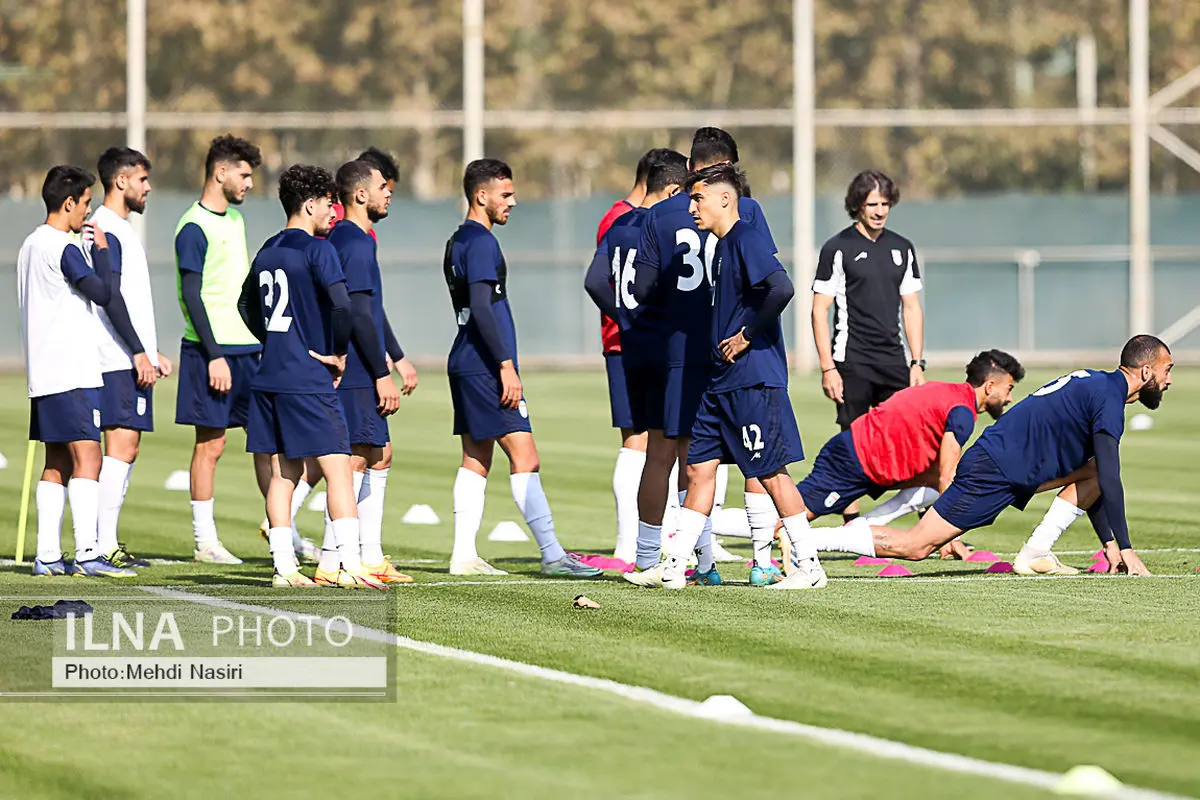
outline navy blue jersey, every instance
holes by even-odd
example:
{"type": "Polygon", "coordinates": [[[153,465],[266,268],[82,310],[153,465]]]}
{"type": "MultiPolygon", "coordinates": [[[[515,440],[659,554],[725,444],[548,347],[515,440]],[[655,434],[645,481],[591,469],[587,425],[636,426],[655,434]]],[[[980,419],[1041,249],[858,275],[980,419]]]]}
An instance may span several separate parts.
{"type": "MultiPolygon", "coordinates": [[[[375,238],[354,223],[343,221],[335,225],[327,240],[336,251],[350,294],[365,293],[369,295],[373,328],[378,336],[380,352],[385,352],[385,344],[382,278],[377,256],[377,246],[375,238]]],[[[348,348],[345,374],[339,386],[344,389],[375,387],[375,379],[367,368],[352,338],[348,348]]]]}
{"type": "MultiPolygon", "coordinates": [[[[709,341],[711,322],[711,281],[713,258],[717,241],[716,237],[698,230],[689,211],[690,197],[681,192],[652,206],[644,223],[635,262],[635,269],[649,269],[659,272],[657,286],[662,298],[668,334],[667,347],[668,365],[674,366],[707,364],[710,360],[709,341]]],[[[764,237],[772,254],[777,250],[760,207],[752,198],[744,197],[739,200],[739,211],[742,219],[757,229],[764,237]]]]}
{"type": "Polygon", "coordinates": [[[635,208],[614,221],[600,242],[598,254],[602,253],[610,266],[616,306],[618,311],[616,319],[620,331],[621,353],[624,360],[632,366],[663,365],[668,325],[662,308],[652,305],[639,306],[631,288],[635,281],[637,253],[648,212],[646,208],[635,208]]]}
{"type": "Polygon", "coordinates": [[[774,254],[773,244],[747,222],[738,220],[716,247],[713,278],[714,284],[710,332],[710,357],[715,364],[708,389],[713,392],[723,392],[760,385],[775,387],[787,387],[787,362],[781,322],[777,319],[757,333],[747,349],[731,363],[725,362],[718,348],[721,342],[735,335],[750,322],[761,307],[766,288],[762,285],[770,274],[784,269],[774,254]]]}
{"type": "Polygon", "coordinates": [[[251,275],[260,288],[260,308],[267,332],[257,373],[250,386],[256,390],[280,393],[332,393],[334,389],[328,369],[310,356],[309,351],[325,354],[332,353],[331,304],[328,295],[328,287],[345,280],[334,249],[329,243],[300,230],[286,229],[267,240],[254,259],[251,268],[251,275]]]}
{"type": "Polygon", "coordinates": [[[995,462],[1005,477],[1015,485],[1032,488],[1048,481],[1064,477],[1082,466],[1094,455],[1092,436],[1100,432],[1107,433],[1119,441],[1124,431],[1124,409],[1128,388],[1127,380],[1119,370],[1111,373],[1089,370],[1078,370],[1047,384],[1016,404],[983,432],[977,443],[995,462]]]}
{"type": "Polygon", "coordinates": [[[486,226],[467,219],[447,242],[444,258],[443,270],[458,325],[458,330],[448,358],[448,374],[455,375],[499,374],[499,364],[490,351],[470,312],[470,285],[478,283],[493,284],[491,307],[500,339],[511,354],[514,366],[518,366],[515,325],[507,295],[507,267],[497,239],[486,226]]]}

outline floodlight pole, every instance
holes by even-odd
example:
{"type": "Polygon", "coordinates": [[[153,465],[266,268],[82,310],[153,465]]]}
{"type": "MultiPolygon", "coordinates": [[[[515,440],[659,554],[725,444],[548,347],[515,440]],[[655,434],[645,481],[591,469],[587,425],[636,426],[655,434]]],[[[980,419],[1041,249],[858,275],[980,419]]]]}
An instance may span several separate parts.
{"type": "Polygon", "coordinates": [[[464,163],[484,157],[484,129],[483,125],[484,107],[484,0],[463,0],[463,153],[464,163]]]}
{"type": "Polygon", "coordinates": [[[1153,324],[1153,286],[1150,241],[1150,151],[1149,70],[1148,57],[1149,25],[1148,0],[1130,0],[1130,304],[1129,331],[1131,335],[1150,332],[1153,324]]]}
{"type": "Polygon", "coordinates": [[[814,23],[813,0],[794,0],[793,5],[793,231],[793,276],[796,292],[793,344],[798,370],[802,373],[811,372],[817,365],[811,321],[812,297],[811,288],[815,270],[814,258],[815,190],[815,131],[814,23]]]}
{"type": "MultiPolygon", "coordinates": [[[[126,134],[127,146],[142,153],[146,153],[146,120],[147,98],[146,75],[146,0],[127,0],[126,34],[127,38],[126,71],[126,134]]],[[[138,237],[145,241],[145,223],[144,214],[131,214],[130,221],[138,237]]]]}

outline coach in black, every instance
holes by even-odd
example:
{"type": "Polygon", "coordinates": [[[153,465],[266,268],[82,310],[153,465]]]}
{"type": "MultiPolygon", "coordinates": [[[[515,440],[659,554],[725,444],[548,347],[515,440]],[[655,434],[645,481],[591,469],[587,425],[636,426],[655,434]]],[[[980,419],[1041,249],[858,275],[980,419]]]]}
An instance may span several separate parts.
{"type": "Polygon", "coordinates": [[[919,297],[922,281],[913,243],[885,227],[890,209],[899,202],[900,193],[894,182],[881,172],[867,171],[853,177],[845,199],[845,209],[854,222],[825,243],[820,253],[813,289],[812,325],[820,362],[823,392],[837,404],[837,421],[844,431],[857,418],[901,389],[924,382],[923,315],[919,297]],[[907,359],[900,335],[902,323],[912,358],[907,359]],[[828,323],[831,305],[834,311],[832,334],[828,323]]]}

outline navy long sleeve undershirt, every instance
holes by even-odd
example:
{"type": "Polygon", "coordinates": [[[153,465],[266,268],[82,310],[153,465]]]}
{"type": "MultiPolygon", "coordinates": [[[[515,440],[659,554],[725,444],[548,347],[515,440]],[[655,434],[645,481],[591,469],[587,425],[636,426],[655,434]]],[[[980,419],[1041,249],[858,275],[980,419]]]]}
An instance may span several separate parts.
{"type": "Polygon", "coordinates": [[[405,357],[404,352],[399,343],[390,324],[390,322],[385,311],[383,320],[385,344],[385,350],[388,356],[390,356],[393,362],[397,362],[405,357]]]}
{"type": "Polygon", "coordinates": [[[257,274],[252,271],[245,280],[237,303],[237,309],[242,321],[260,343],[265,344],[267,336],[266,325],[260,307],[259,285],[257,279],[257,274]]]}
{"type": "MultiPolygon", "coordinates": [[[[145,349],[133,326],[128,310],[121,291],[121,275],[122,253],[119,239],[114,234],[105,234],[108,245],[111,278],[111,302],[105,307],[108,318],[115,332],[133,355],[144,353],[145,349]]],[[[99,249],[92,243],[92,258],[95,263],[99,249]]]]}
{"type": "Polygon", "coordinates": [[[104,308],[111,302],[112,292],[112,278],[109,258],[107,249],[96,249],[92,267],[88,266],[81,250],[73,245],[65,248],[60,261],[60,268],[67,281],[90,301],[104,308]]]}
{"type": "Polygon", "coordinates": [[[486,347],[497,364],[512,359],[512,355],[505,346],[492,307],[492,299],[495,293],[495,283],[490,281],[480,281],[469,285],[469,305],[472,320],[484,341],[486,347]]]}
{"type": "Polygon", "coordinates": [[[345,282],[341,281],[330,285],[327,289],[332,306],[330,318],[332,333],[333,355],[339,355],[346,354],[352,330],[352,311],[351,300],[345,282]]]}
{"type": "Polygon", "coordinates": [[[387,366],[386,355],[379,341],[378,331],[371,309],[371,295],[366,292],[354,292],[350,296],[352,327],[352,339],[367,369],[376,380],[387,376],[390,371],[387,366]]]}
{"type": "Polygon", "coordinates": [[[765,287],[767,291],[761,306],[753,319],[745,327],[743,335],[746,340],[750,341],[760,332],[764,330],[778,319],[784,309],[794,296],[794,286],[785,271],[777,270],[769,274],[759,286],[765,287]]]}
{"type": "Polygon", "coordinates": [[[190,320],[199,340],[200,346],[207,360],[211,361],[222,357],[222,351],[214,336],[201,296],[202,280],[202,272],[181,271],[181,295],[190,320]]]}
{"type": "Polygon", "coordinates": [[[1124,493],[1120,473],[1119,445],[1116,438],[1106,433],[1098,433],[1093,436],[1093,445],[1096,459],[1097,475],[1101,493],[1102,512],[1115,539],[1121,549],[1131,549],[1125,510],[1124,493]]]}
{"type": "Polygon", "coordinates": [[[616,319],[618,312],[615,297],[614,289],[610,282],[611,273],[607,258],[607,254],[601,250],[597,250],[594,257],[585,274],[584,283],[585,290],[593,302],[602,313],[610,319],[616,319]]]}

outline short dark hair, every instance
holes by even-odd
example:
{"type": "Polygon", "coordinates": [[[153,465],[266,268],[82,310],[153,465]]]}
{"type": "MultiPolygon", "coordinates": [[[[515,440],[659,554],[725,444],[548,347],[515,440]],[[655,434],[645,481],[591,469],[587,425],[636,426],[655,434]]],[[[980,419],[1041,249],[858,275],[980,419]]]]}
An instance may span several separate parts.
{"type": "Polygon", "coordinates": [[[648,180],[651,169],[656,165],[662,163],[665,158],[681,155],[669,148],[655,148],[646,152],[639,160],[637,164],[635,176],[635,184],[640,184],[644,183],[648,180]]]}
{"type": "Polygon", "coordinates": [[[647,194],[656,194],[662,191],[668,186],[674,184],[682,187],[686,182],[689,176],[688,163],[687,157],[676,151],[665,149],[648,171],[646,179],[646,188],[647,194]]]}
{"type": "Polygon", "coordinates": [[[974,387],[982,386],[991,375],[1002,374],[1011,375],[1015,382],[1019,382],[1025,377],[1025,369],[1015,357],[1003,351],[993,349],[978,353],[966,366],[966,372],[967,382],[974,387]]]}
{"type": "Polygon", "coordinates": [[[387,153],[371,145],[359,155],[356,160],[367,162],[379,170],[385,181],[396,181],[399,177],[399,168],[395,160],[387,153]]]}
{"type": "Polygon", "coordinates": [[[49,170],[42,186],[42,197],[48,213],[60,211],[68,198],[79,201],[85,191],[95,183],[96,179],[94,175],[82,167],[66,165],[57,165],[49,170]]]}
{"type": "Polygon", "coordinates": [[[730,162],[735,164],[739,161],[738,150],[735,140],[727,131],[716,127],[701,127],[695,131],[691,147],[690,156],[691,163],[694,167],[699,164],[715,164],[721,162],[730,162]]]}
{"type": "Polygon", "coordinates": [[[844,207],[848,215],[853,219],[857,218],[862,208],[871,192],[877,190],[884,196],[892,207],[896,206],[900,201],[900,190],[892,180],[884,173],[874,170],[859,172],[851,181],[844,200],[844,207]]]}
{"type": "Polygon", "coordinates": [[[338,199],[345,205],[356,190],[370,181],[372,171],[377,171],[378,167],[366,160],[355,160],[343,164],[337,171],[335,180],[338,199]]]}
{"type": "Polygon", "coordinates": [[[211,141],[205,164],[206,177],[210,177],[214,174],[216,166],[220,163],[233,163],[246,162],[253,170],[262,164],[261,152],[258,147],[247,140],[236,137],[231,134],[226,134],[215,138],[211,141]]]}
{"type": "Polygon", "coordinates": [[[476,191],[481,187],[494,180],[511,180],[513,176],[511,169],[506,163],[497,159],[485,158],[471,161],[464,170],[463,187],[466,198],[471,201],[476,191]]]}
{"type": "Polygon", "coordinates": [[[696,183],[703,182],[709,185],[723,183],[732,186],[739,198],[745,195],[746,179],[745,173],[734,164],[730,163],[718,163],[702,169],[696,172],[690,173],[685,186],[686,191],[691,192],[696,183]]]}
{"type": "Polygon", "coordinates": [[[105,192],[111,191],[116,177],[122,171],[139,167],[144,167],[148,173],[151,168],[151,163],[145,155],[138,151],[128,147],[110,147],[101,154],[98,161],[98,168],[99,178],[105,192]]]}
{"type": "Polygon", "coordinates": [[[1164,350],[1170,355],[1170,347],[1158,337],[1147,334],[1134,335],[1123,347],[1120,356],[1120,366],[1132,369],[1136,369],[1155,361],[1160,351],[1164,350]]]}
{"type": "Polygon", "coordinates": [[[309,199],[333,196],[335,189],[334,179],[329,171],[319,166],[297,164],[289,167],[281,174],[279,182],[279,197],[285,212],[289,218],[298,212],[309,199]]]}

